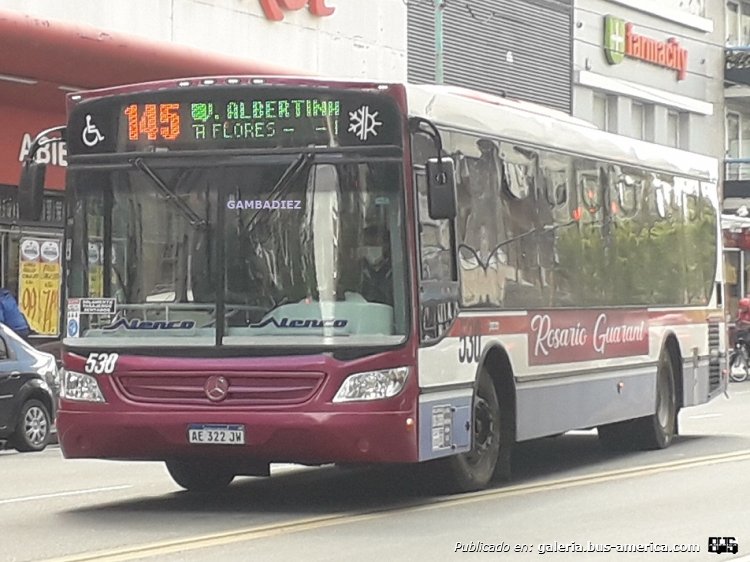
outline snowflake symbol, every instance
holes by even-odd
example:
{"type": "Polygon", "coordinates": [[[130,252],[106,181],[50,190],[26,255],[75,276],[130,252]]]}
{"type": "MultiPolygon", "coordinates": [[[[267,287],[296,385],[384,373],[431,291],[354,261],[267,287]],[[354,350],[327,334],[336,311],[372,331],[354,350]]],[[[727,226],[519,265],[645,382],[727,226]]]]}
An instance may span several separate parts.
{"type": "Polygon", "coordinates": [[[368,140],[369,135],[377,136],[378,133],[376,127],[382,126],[382,122],[375,120],[380,112],[371,112],[369,106],[364,105],[360,108],[352,112],[349,112],[350,124],[348,131],[354,133],[360,140],[364,141],[368,140]]]}

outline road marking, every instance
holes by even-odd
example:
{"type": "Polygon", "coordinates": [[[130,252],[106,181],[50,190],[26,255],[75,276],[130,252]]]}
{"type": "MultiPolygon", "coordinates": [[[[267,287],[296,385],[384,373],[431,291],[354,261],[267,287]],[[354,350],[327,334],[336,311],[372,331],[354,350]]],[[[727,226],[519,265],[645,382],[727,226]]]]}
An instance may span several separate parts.
{"type": "Polygon", "coordinates": [[[130,485],[120,485],[118,486],[114,486],[71,491],[29,496],[0,500],[0,505],[25,502],[60,497],[89,494],[110,491],[126,489],[134,486],[130,485]]]}
{"type": "MultiPolygon", "coordinates": [[[[527,484],[476,492],[459,496],[440,497],[422,503],[365,512],[359,511],[307,518],[285,523],[279,523],[215,533],[194,537],[164,541],[49,559],[43,562],[122,562],[144,558],[160,556],[244,542],[382,518],[404,513],[413,513],[453,506],[463,505],[505,497],[512,497],[625,479],[633,477],[737,461],[750,460],[750,449],[729,453],[725,453],[688,460],[672,461],[648,466],[628,468],[534,484],[527,484]]],[[[746,559],[734,559],[742,562],[746,559]]]]}
{"type": "Polygon", "coordinates": [[[697,419],[710,418],[721,417],[724,415],[720,413],[711,413],[709,414],[702,414],[691,416],[690,415],[689,419],[697,419]]]}

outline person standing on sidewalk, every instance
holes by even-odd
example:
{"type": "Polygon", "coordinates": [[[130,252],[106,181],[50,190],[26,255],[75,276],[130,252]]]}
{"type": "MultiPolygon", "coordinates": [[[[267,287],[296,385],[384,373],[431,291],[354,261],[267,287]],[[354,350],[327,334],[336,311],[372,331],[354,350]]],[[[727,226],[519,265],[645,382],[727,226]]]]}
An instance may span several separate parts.
{"type": "Polygon", "coordinates": [[[12,293],[4,288],[0,288],[0,322],[4,323],[18,335],[28,342],[31,331],[30,327],[26,318],[19,308],[16,300],[12,293]]]}

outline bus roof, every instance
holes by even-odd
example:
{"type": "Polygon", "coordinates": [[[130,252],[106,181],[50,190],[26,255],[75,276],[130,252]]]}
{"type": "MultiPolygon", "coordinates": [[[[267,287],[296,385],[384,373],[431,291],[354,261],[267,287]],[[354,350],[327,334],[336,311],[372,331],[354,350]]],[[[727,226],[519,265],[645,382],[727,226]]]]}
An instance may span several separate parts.
{"type": "Polygon", "coordinates": [[[712,181],[718,181],[718,159],[603,131],[590,123],[561,112],[531,103],[523,102],[452,86],[406,85],[410,115],[428,119],[445,128],[469,132],[492,138],[498,138],[609,161],[712,181]]]}

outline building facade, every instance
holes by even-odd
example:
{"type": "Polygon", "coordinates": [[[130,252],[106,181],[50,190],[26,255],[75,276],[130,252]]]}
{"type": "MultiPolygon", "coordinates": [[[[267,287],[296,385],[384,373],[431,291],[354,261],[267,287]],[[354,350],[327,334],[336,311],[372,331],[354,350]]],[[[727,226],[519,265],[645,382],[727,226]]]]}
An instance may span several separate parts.
{"type": "MultiPolygon", "coordinates": [[[[53,336],[57,331],[56,321],[59,311],[59,289],[51,275],[43,284],[37,282],[41,248],[51,248],[57,241],[58,263],[63,223],[63,194],[66,162],[65,146],[60,144],[43,149],[36,158],[48,164],[44,216],[40,222],[26,223],[18,220],[18,182],[21,165],[37,132],[64,123],[66,92],[171,78],[228,74],[275,74],[318,75],[400,81],[406,79],[406,7],[402,0],[297,0],[107,0],[105,10],[99,0],[6,0],[0,12],[0,83],[0,109],[5,117],[0,133],[0,285],[15,291],[35,330],[53,336]],[[24,270],[34,282],[24,287],[24,270]],[[34,318],[44,316],[44,326],[34,318]]],[[[97,259],[96,248],[91,248],[90,259],[97,259]]]]}
{"type": "Polygon", "coordinates": [[[574,115],[593,122],[603,129],[620,134],[720,158],[724,155],[723,77],[724,63],[724,40],[723,7],[719,2],[676,0],[577,0],[575,10],[574,42],[574,115]]]}
{"type": "Polygon", "coordinates": [[[726,148],[725,173],[722,207],[725,215],[723,220],[725,251],[725,274],[727,281],[729,310],[733,316],[737,309],[737,300],[750,292],[750,88],[750,2],[743,0],[726,0],[725,5],[725,34],[726,62],[724,80],[725,90],[726,148]]]}
{"type": "Polygon", "coordinates": [[[444,83],[537,103],[567,112],[572,110],[572,93],[571,86],[573,51],[572,47],[573,0],[489,0],[478,2],[471,0],[452,0],[443,2],[437,9],[433,0],[424,1],[408,0],[408,80],[414,83],[438,83],[441,73],[444,83]],[[437,64],[436,43],[442,44],[443,64],[437,64]]]}

